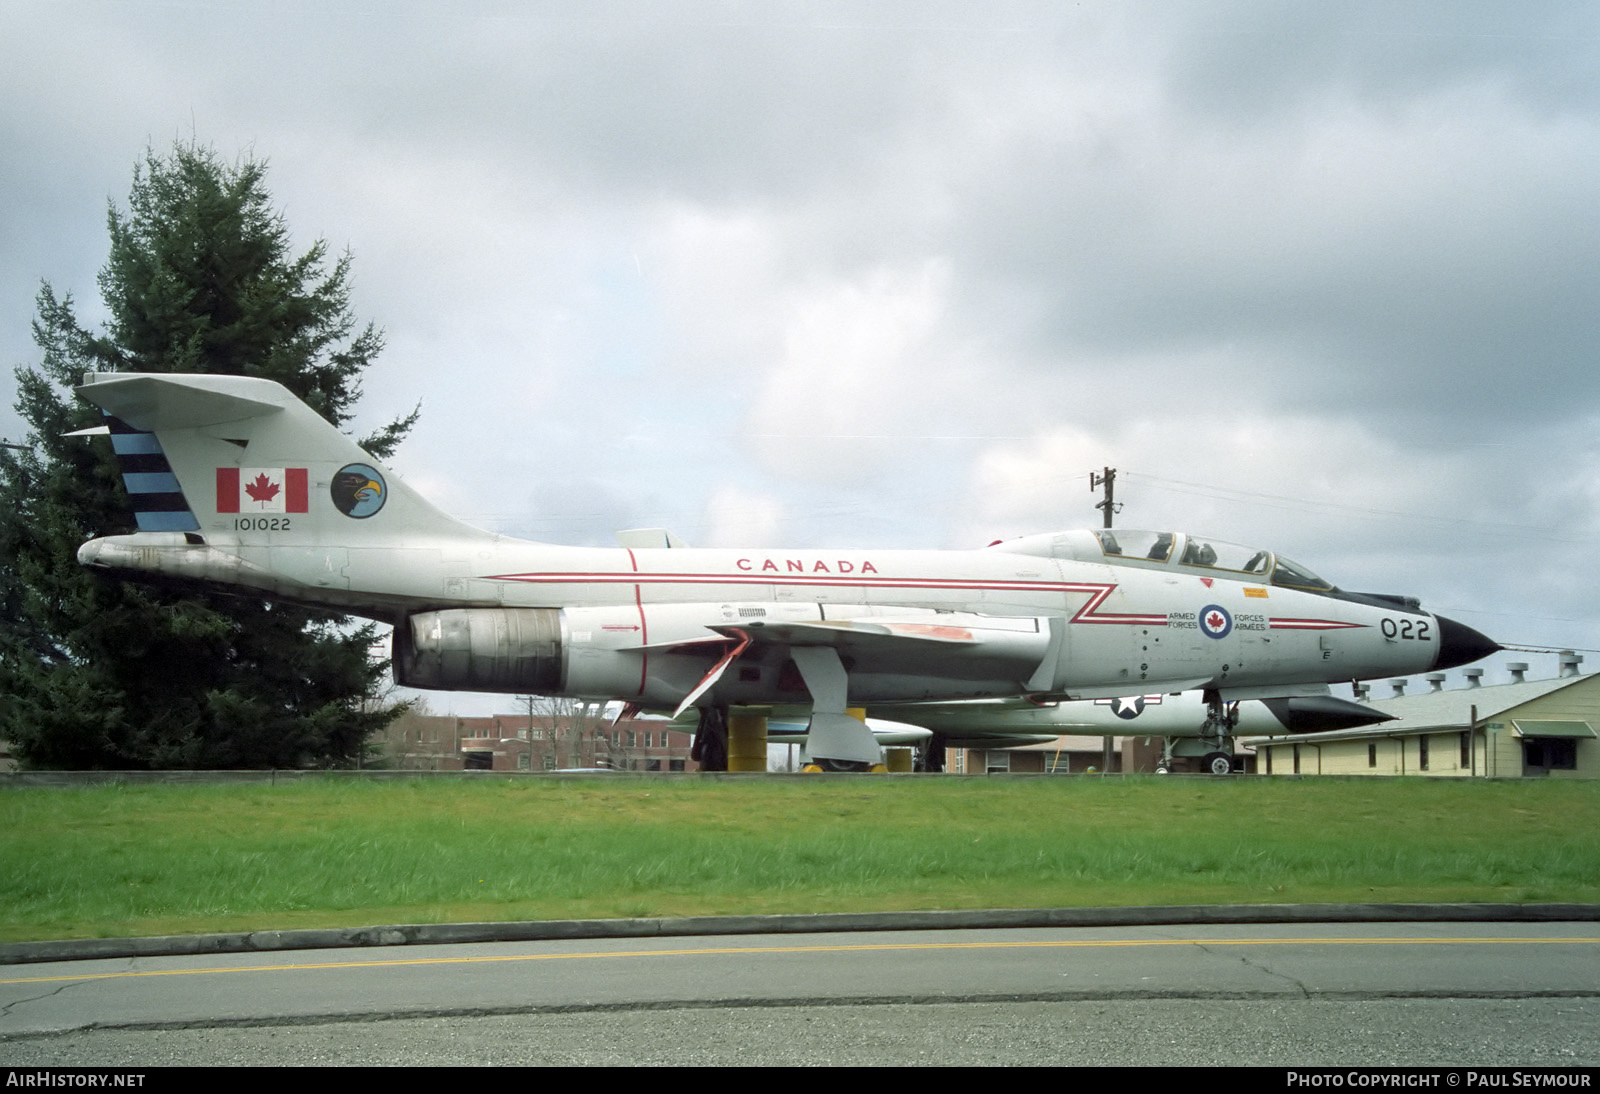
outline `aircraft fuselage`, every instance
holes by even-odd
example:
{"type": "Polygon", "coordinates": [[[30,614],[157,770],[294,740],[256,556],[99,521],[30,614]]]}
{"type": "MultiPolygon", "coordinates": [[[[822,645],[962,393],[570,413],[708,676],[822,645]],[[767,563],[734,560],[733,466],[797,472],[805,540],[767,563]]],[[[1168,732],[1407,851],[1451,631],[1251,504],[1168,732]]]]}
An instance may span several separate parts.
{"type": "MultiPolygon", "coordinates": [[[[1016,553],[1002,545],[977,551],[629,549],[555,547],[504,538],[379,547],[320,547],[273,543],[135,545],[138,537],[111,537],[85,546],[84,562],[130,572],[259,590],[296,601],[369,615],[405,628],[417,619],[477,608],[484,630],[500,631],[507,612],[544,612],[551,649],[541,653],[493,635],[478,641],[473,656],[505,664],[489,676],[443,673],[430,681],[402,665],[420,686],[477,690],[542,688],[597,699],[622,698],[650,708],[672,708],[705,672],[709,644],[764,633],[834,645],[848,658],[852,702],[933,700],[1040,693],[1076,698],[1198,688],[1245,689],[1283,682],[1326,682],[1429,671],[1440,662],[1440,624],[1429,613],[1368,605],[1254,583],[1016,553]],[[539,672],[518,678],[516,664],[538,655],[539,672]]],[[[806,687],[776,645],[750,649],[716,687],[716,699],[731,704],[804,702],[806,687]]],[[[405,652],[430,649],[427,633],[400,640],[405,652]]]]}

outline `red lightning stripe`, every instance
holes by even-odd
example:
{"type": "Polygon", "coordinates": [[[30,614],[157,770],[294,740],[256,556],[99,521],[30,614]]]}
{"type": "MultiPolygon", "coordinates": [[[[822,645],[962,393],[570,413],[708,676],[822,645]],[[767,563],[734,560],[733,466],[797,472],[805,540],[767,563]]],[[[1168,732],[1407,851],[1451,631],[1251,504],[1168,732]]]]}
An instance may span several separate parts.
{"type": "Polygon", "coordinates": [[[1319,619],[1269,618],[1270,629],[1305,630],[1324,630],[1368,627],[1370,624],[1319,619]]]}
{"type": "Polygon", "coordinates": [[[1062,591],[1095,592],[1068,622],[1139,626],[1166,626],[1168,621],[1166,615],[1150,615],[1113,613],[1099,614],[1096,610],[1117,586],[1114,585],[1060,585],[1062,591]]]}
{"type": "MultiPolygon", "coordinates": [[[[635,580],[634,587],[637,608],[639,613],[641,633],[641,677],[638,694],[643,697],[647,683],[648,665],[648,627],[642,603],[642,594],[640,584],[635,580]]],[[[632,548],[626,548],[634,574],[638,573],[637,561],[632,548]]]]}

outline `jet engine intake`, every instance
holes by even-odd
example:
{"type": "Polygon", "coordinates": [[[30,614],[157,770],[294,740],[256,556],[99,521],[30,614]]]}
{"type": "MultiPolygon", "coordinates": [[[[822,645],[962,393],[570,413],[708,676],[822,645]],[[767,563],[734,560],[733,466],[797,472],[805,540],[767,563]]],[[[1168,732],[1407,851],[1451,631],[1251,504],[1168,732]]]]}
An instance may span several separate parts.
{"type": "Polygon", "coordinates": [[[393,670],[398,684],[423,689],[548,694],[559,692],[562,681],[562,611],[550,608],[466,608],[414,613],[394,629],[393,670]]]}

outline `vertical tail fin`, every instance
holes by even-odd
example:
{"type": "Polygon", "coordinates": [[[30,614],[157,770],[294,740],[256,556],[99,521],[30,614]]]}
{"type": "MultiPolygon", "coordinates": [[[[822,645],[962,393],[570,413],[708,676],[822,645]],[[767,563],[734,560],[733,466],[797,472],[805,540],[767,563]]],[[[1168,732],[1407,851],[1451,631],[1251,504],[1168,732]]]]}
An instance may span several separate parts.
{"type": "Polygon", "coordinates": [[[405,485],[374,458],[277,383],[257,378],[203,374],[89,373],[76,392],[106,412],[124,481],[134,504],[140,532],[198,532],[209,545],[388,546],[436,539],[491,538],[490,534],[450,518],[405,485]]]}

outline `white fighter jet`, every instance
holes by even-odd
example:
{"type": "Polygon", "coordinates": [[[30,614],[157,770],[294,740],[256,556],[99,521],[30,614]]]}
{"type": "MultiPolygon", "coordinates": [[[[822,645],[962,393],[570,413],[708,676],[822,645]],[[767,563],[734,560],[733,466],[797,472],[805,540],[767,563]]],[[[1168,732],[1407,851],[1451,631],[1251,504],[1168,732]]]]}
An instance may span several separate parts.
{"type": "Polygon", "coordinates": [[[846,709],[878,703],[1024,697],[1045,701],[1205,689],[1209,716],[1224,723],[1232,700],[1326,693],[1326,682],[1413,674],[1476,660],[1500,647],[1469,627],[1424,611],[1414,599],[1346,593],[1274,553],[1176,533],[1070,532],[1029,536],[977,550],[576,548],[524,541],[479,530],[445,515],[280,385],[257,378],[199,374],[90,373],[76,391],[104,411],[140,531],[88,541],[79,551],[80,563],[115,573],[280,599],[362,615],[393,624],[395,679],[409,687],[616,699],[650,710],[700,709],[701,739],[713,750],[729,707],[809,710],[810,755],[824,767],[859,770],[882,758],[869,730],[846,709]]]}

